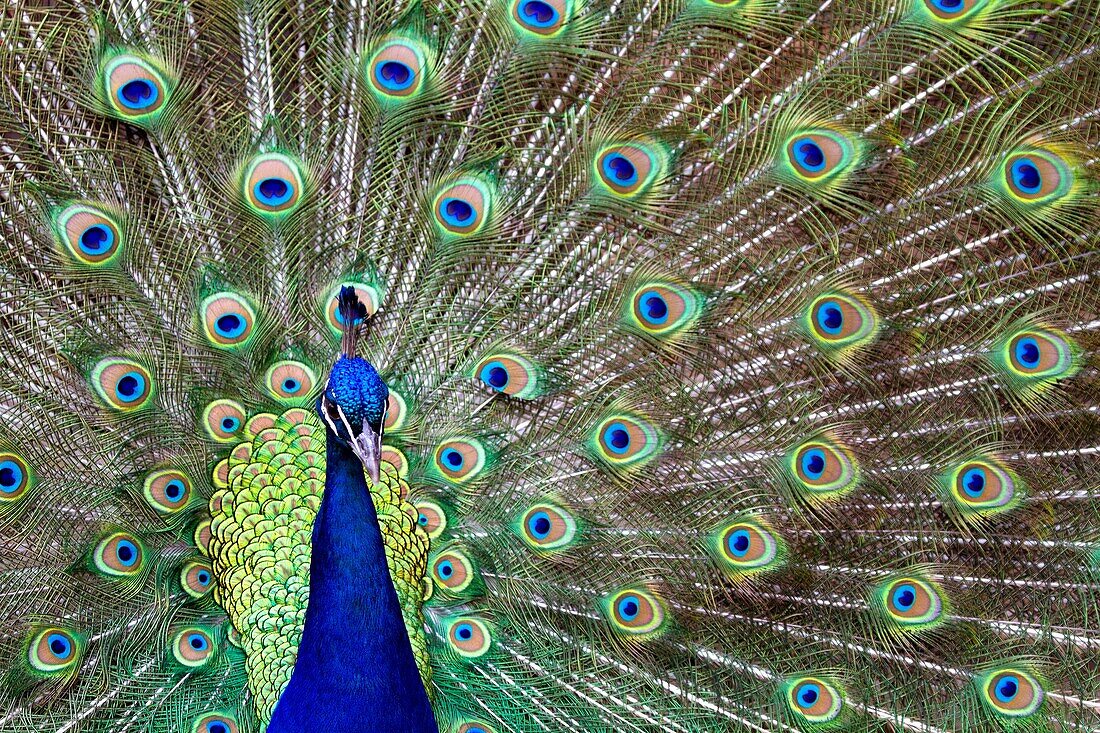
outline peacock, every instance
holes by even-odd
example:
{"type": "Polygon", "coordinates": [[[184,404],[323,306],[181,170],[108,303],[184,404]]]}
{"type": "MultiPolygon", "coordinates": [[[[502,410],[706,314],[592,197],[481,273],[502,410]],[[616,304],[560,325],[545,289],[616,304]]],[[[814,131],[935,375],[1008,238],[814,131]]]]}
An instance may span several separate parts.
{"type": "Polygon", "coordinates": [[[0,731],[72,733],[597,733],[625,731],[796,733],[1087,733],[1100,722],[1100,0],[9,0],[0,24],[0,679],[0,731]]]}

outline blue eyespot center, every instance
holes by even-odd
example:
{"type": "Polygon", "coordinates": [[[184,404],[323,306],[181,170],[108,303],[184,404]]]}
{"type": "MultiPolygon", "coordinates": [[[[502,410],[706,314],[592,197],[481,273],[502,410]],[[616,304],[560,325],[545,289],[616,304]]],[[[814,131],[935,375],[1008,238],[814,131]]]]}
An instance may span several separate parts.
{"type": "Polygon", "coordinates": [[[428,522],[428,517],[422,513],[419,513],[417,522],[421,526],[427,526],[428,522]]]}
{"type": "Polygon", "coordinates": [[[449,447],[448,449],[444,450],[441,457],[444,462],[453,469],[458,469],[463,465],[464,461],[462,454],[458,451],[449,447]]]}
{"type": "Polygon", "coordinates": [[[147,108],[157,101],[159,94],[156,84],[144,79],[134,79],[122,85],[118,91],[118,99],[127,109],[138,110],[147,108]]]}
{"type": "Polygon", "coordinates": [[[826,161],[824,152],[818,143],[808,138],[802,138],[794,144],[795,157],[800,166],[812,172],[818,172],[824,169],[826,161]]]}
{"type": "Polygon", "coordinates": [[[946,12],[953,12],[959,9],[963,4],[963,0],[933,0],[933,3],[937,8],[946,12]]]}
{"type": "Polygon", "coordinates": [[[296,379],[289,377],[282,381],[282,390],[287,393],[292,394],[297,392],[301,387],[301,383],[296,379]]]}
{"type": "Polygon", "coordinates": [[[185,488],[182,482],[178,480],[172,480],[165,485],[164,491],[166,498],[172,501],[177,501],[184,495],[185,488]]]}
{"type": "Polygon", "coordinates": [[[414,72],[407,64],[393,60],[387,60],[375,66],[376,81],[385,88],[394,91],[402,91],[411,86],[414,80],[414,72]]]}
{"type": "Polygon", "coordinates": [[[240,420],[235,417],[227,416],[222,419],[220,424],[223,431],[229,433],[235,432],[238,428],[240,424],[240,420]]]}
{"type": "Polygon", "coordinates": [[[819,479],[823,475],[826,465],[826,460],[824,451],[815,448],[808,451],[803,455],[801,462],[801,466],[804,473],[813,480],[819,479]]]}
{"type": "Polygon", "coordinates": [[[1015,356],[1019,362],[1029,368],[1033,368],[1040,362],[1040,350],[1037,341],[1031,337],[1026,337],[1018,341],[1015,348],[1015,356]]]}
{"type": "Polygon", "coordinates": [[[1011,172],[1013,181],[1018,188],[1029,194],[1034,194],[1040,191],[1042,184],[1042,178],[1038,168],[1029,158],[1022,158],[1013,163],[1011,172]]]}
{"type": "Polygon", "coordinates": [[[51,652],[58,658],[62,660],[66,659],[70,656],[72,649],[72,645],[69,639],[62,634],[54,633],[47,636],[47,644],[51,652]]]}
{"type": "Polygon", "coordinates": [[[624,597],[618,602],[617,609],[620,617],[626,621],[633,621],[637,616],[640,609],[639,602],[635,596],[630,595],[624,597]]]}
{"type": "Polygon", "coordinates": [[[254,193],[258,201],[265,206],[279,206],[288,202],[294,194],[294,189],[290,182],[282,178],[276,177],[269,177],[261,180],[255,184],[254,193]]]}
{"type": "Polygon", "coordinates": [[[630,435],[626,427],[621,423],[613,423],[606,432],[606,445],[609,450],[616,454],[624,454],[629,449],[631,440],[630,435]]]}
{"type": "Polygon", "coordinates": [[[475,215],[474,207],[466,201],[458,198],[445,198],[441,203],[441,211],[443,219],[449,224],[463,226],[467,225],[471,223],[475,215]]]}
{"type": "Polygon", "coordinates": [[[10,460],[0,463],[0,490],[7,492],[13,491],[21,485],[23,481],[23,471],[15,462],[10,460]]]}
{"type": "Polygon", "coordinates": [[[963,480],[964,491],[969,495],[973,497],[979,497],[984,490],[986,483],[985,470],[978,468],[968,470],[964,475],[963,480]]]}
{"type": "Polygon", "coordinates": [[[489,369],[488,380],[489,384],[495,388],[502,389],[508,384],[508,373],[506,369],[501,366],[496,366],[489,369]]]}
{"type": "Polygon", "coordinates": [[[206,727],[207,733],[229,733],[229,728],[221,721],[208,723],[206,727]]]}
{"type": "Polygon", "coordinates": [[[898,609],[902,611],[907,611],[914,605],[916,598],[916,592],[914,587],[908,583],[895,589],[892,597],[893,605],[898,609]]]}
{"type": "Polygon", "coordinates": [[[998,700],[1004,703],[1011,702],[1017,695],[1019,688],[1019,680],[1014,676],[1004,676],[998,683],[995,688],[995,694],[998,700]]]}
{"type": "Polygon", "coordinates": [[[727,543],[730,551],[735,557],[743,557],[747,552],[751,543],[751,539],[747,530],[739,529],[730,535],[727,543]]]}
{"type": "Polygon", "coordinates": [[[635,165],[631,161],[621,154],[617,153],[612,153],[605,156],[603,162],[603,169],[605,176],[617,184],[623,186],[630,186],[637,182],[637,170],[635,165]]]}
{"type": "Polygon", "coordinates": [[[806,683],[800,686],[796,694],[796,698],[800,707],[807,708],[811,708],[818,700],[821,694],[821,689],[817,684],[811,683],[806,683]]]}
{"type": "Polygon", "coordinates": [[[528,521],[528,525],[529,529],[534,536],[539,539],[544,539],[549,535],[552,525],[548,515],[545,511],[540,511],[531,516],[528,521]]]}
{"type": "Polygon", "coordinates": [[[438,571],[441,577],[448,578],[452,576],[454,572],[453,564],[448,559],[439,564],[438,571]]]}
{"type": "Polygon", "coordinates": [[[115,389],[116,396],[123,402],[132,402],[142,397],[145,391],[145,380],[143,376],[135,371],[127,373],[118,380],[115,389]]]}
{"type": "Polygon", "coordinates": [[[205,585],[209,584],[211,578],[210,574],[206,571],[199,571],[196,575],[196,579],[200,584],[205,585]]]}
{"type": "Polygon", "coordinates": [[[838,304],[830,301],[822,305],[818,313],[818,325],[826,332],[832,335],[840,334],[843,324],[843,313],[838,304]]]}
{"type": "Polygon", "coordinates": [[[113,231],[108,227],[102,224],[95,224],[85,229],[80,238],[80,249],[87,254],[92,256],[101,255],[109,251],[113,245],[115,237],[113,231]]]}
{"type": "Polygon", "coordinates": [[[540,0],[527,0],[522,6],[521,12],[524,20],[535,26],[542,28],[548,27],[554,25],[557,21],[559,17],[558,11],[549,4],[540,0]]]}
{"type": "Polygon", "coordinates": [[[470,640],[473,636],[473,629],[469,624],[465,623],[459,625],[455,633],[458,638],[462,640],[470,640]]]}
{"type": "Polygon", "coordinates": [[[655,325],[662,325],[667,321],[669,311],[667,302],[659,293],[651,291],[644,294],[641,299],[642,316],[648,322],[655,325]]]}
{"type": "Polygon", "coordinates": [[[120,563],[125,566],[132,566],[136,561],[138,557],[138,552],[136,546],[131,542],[127,540],[121,540],[117,543],[115,553],[117,558],[120,563]]]}
{"type": "Polygon", "coordinates": [[[200,634],[189,634],[187,641],[188,645],[193,649],[197,651],[203,651],[207,649],[208,643],[206,637],[200,634]]]}
{"type": "Polygon", "coordinates": [[[228,338],[235,338],[240,336],[245,330],[247,326],[247,322],[240,315],[233,313],[227,313],[219,317],[215,322],[215,328],[219,335],[228,338]]]}

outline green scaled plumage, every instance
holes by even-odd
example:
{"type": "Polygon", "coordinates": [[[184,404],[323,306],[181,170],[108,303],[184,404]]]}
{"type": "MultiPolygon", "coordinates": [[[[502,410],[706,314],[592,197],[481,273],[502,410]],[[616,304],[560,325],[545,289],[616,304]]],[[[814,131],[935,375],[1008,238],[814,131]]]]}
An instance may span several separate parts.
{"type": "Polygon", "coordinates": [[[1100,572],[1099,203],[1098,0],[924,0],[845,2],[734,0],[147,1],[16,2],[0,21],[0,279],[0,731],[246,733],[263,731],[295,666],[310,590],[312,532],[326,480],[325,433],[314,409],[347,328],[335,299],[347,285],[363,305],[358,346],[388,386],[378,480],[370,489],[404,629],[442,733],[793,731],[1081,733],[1097,727],[1100,572]]]}

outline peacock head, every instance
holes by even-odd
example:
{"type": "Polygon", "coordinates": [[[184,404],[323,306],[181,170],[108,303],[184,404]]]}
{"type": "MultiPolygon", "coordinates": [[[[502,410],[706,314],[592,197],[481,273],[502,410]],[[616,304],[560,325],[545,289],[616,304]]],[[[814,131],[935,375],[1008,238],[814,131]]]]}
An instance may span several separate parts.
{"type": "Polygon", "coordinates": [[[327,384],[318,402],[318,414],[328,426],[333,439],[350,448],[362,461],[373,482],[379,481],[381,442],[388,398],[388,388],[372,364],[356,354],[359,324],[366,318],[366,306],[361,303],[353,287],[343,287],[337,297],[338,305],[344,329],[340,355],[331,370],[327,384]]]}

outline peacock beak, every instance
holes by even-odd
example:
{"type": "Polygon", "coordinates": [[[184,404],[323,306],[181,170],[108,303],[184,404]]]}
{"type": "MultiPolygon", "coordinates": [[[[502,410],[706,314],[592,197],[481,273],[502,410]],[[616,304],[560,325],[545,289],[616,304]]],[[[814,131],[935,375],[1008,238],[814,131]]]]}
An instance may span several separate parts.
{"type": "Polygon", "coordinates": [[[348,435],[347,444],[363,464],[366,472],[373,484],[377,484],[380,479],[382,424],[376,431],[367,421],[363,421],[361,429],[357,432],[352,426],[340,405],[328,399],[327,394],[321,397],[321,414],[334,434],[342,439],[344,434],[348,435]],[[339,427],[337,421],[344,428],[342,433],[339,427]]]}

